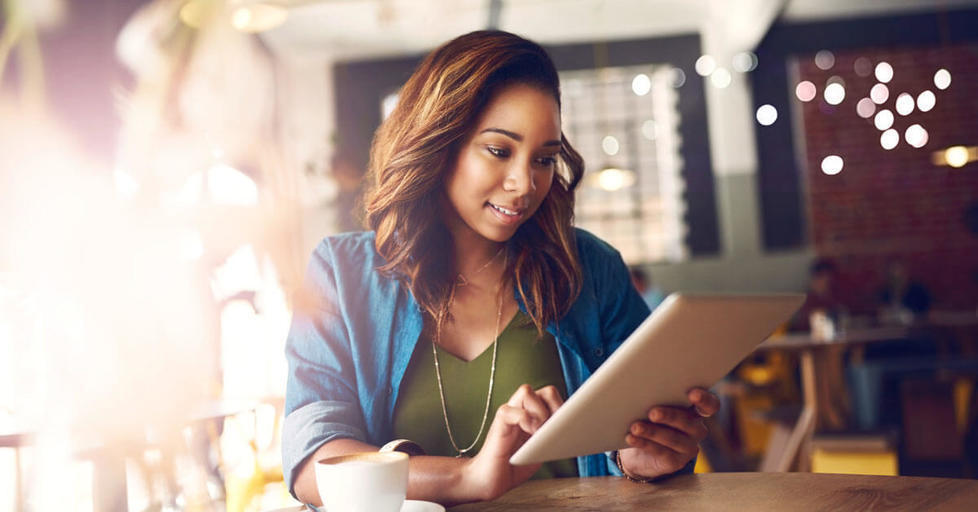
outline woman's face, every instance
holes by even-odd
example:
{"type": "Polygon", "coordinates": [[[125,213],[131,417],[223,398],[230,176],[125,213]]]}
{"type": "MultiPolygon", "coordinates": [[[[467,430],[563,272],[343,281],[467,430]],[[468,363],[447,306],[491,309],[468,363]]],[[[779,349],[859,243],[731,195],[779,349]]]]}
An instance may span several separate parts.
{"type": "Polygon", "coordinates": [[[523,84],[514,84],[501,89],[490,101],[478,119],[475,128],[462,143],[454,167],[447,174],[445,188],[450,208],[445,217],[447,226],[457,240],[474,236],[494,242],[503,242],[512,237],[520,225],[532,216],[548,193],[553,181],[561,138],[559,109],[554,97],[539,88],[523,84]]]}

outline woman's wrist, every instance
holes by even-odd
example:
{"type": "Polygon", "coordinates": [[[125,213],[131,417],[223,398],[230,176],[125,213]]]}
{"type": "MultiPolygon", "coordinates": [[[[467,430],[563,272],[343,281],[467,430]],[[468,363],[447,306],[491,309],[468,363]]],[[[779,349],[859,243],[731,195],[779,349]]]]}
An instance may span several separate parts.
{"type": "Polygon", "coordinates": [[[485,500],[485,481],[479,478],[479,472],[474,466],[473,459],[438,456],[419,456],[410,458],[408,499],[434,501],[449,506],[485,500]]]}
{"type": "Polygon", "coordinates": [[[614,454],[615,461],[618,468],[622,473],[624,477],[631,481],[639,483],[646,483],[650,482],[657,477],[645,477],[632,475],[625,467],[622,460],[621,452],[616,450],[614,454]]]}

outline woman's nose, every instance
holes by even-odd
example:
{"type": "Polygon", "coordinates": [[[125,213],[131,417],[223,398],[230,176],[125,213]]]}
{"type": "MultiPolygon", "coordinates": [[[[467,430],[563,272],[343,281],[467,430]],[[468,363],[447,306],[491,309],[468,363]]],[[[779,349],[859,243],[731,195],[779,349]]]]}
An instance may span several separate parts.
{"type": "Polygon", "coordinates": [[[533,191],[535,187],[533,180],[531,164],[527,163],[514,163],[508,170],[504,182],[504,190],[511,192],[515,192],[519,195],[524,195],[533,191]]]}

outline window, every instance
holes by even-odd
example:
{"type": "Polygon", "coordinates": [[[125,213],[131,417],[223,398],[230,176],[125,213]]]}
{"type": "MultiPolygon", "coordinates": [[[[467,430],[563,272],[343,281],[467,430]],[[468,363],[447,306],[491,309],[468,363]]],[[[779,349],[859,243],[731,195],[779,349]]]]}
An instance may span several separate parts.
{"type": "Polygon", "coordinates": [[[687,228],[684,219],[686,207],[683,197],[684,182],[681,173],[679,122],[677,80],[681,73],[667,65],[642,65],[561,72],[563,131],[586,162],[586,174],[577,193],[576,224],[604,239],[617,248],[628,264],[687,260],[689,251],[684,242],[687,228]]]}

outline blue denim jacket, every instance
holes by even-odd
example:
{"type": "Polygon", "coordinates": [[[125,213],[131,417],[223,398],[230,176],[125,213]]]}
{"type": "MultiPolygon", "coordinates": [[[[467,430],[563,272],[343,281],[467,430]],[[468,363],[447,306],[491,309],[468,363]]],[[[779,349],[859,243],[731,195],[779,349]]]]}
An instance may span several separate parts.
{"type": "MultiPolygon", "coordinates": [[[[385,262],[375,249],[373,232],[357,232],[328,237],[315,249],[305,277],[305,292],[314,299],[312,306],[296,308],[285,349],[289,366],[282,445],[284,477],[294,495],[293,482],[301,463],[324,443],[339,438],[350,438],[379,446],[393,439],[392,418],[401,382],[420,335],[423,323],[421,310],[406,286],[374,270],[385,262]]],[[[650,313],[647,306],[631,284],[629,273],[618,251],[585,230],[576,230],[577,245],[583,272],[582,291],[566,315],[546,330],[556,338],[568,394],[572,394],[650,313]]],[[[579,476],[621,475],[614,462],[606,453],[577,458],[579,476]]],[[[516,295],[522,311],[526,307],[516,295]]]]}

